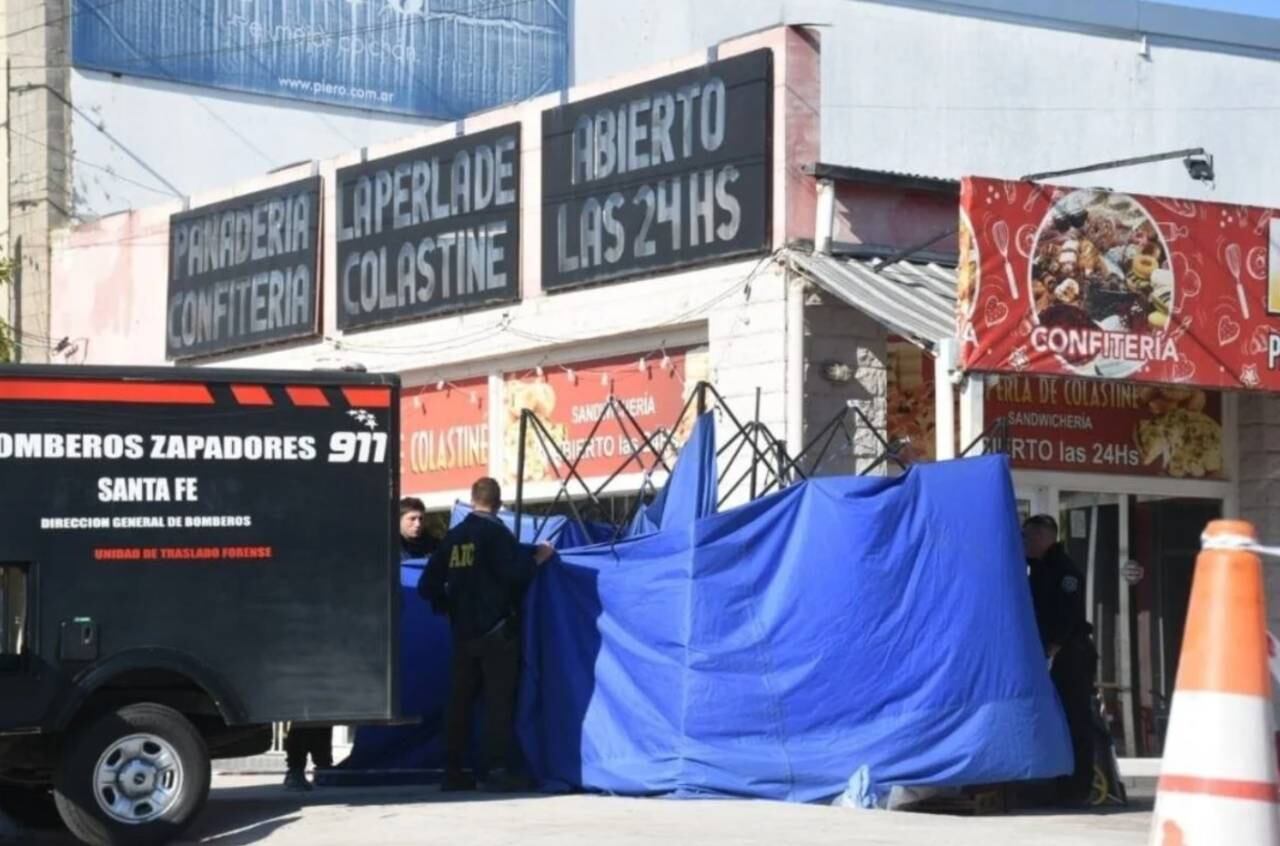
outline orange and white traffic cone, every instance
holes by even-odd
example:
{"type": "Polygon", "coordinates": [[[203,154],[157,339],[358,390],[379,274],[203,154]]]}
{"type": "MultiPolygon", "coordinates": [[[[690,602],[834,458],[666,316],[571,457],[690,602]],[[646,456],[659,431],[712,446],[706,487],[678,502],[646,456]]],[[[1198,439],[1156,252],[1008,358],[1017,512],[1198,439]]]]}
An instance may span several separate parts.
{"type": "Polygon", "coordinates": [[[1277,782],[1263,574],[1259,555],[1244,548],[1256,544],[1255,528],[1245,521],[1217,521],[1208,524],[1196,565],[1153,820],[1151,846],[1280,846],[1280,793],[1277,782]]]}

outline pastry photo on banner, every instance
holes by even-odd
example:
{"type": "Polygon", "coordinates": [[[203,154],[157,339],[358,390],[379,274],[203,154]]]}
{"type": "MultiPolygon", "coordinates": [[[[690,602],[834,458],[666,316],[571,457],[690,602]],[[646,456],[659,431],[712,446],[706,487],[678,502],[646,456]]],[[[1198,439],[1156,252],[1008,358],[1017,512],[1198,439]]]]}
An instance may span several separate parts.
{"type": "Polygon", "coordinates": [[[962,180],[956,320],[964,369],[981,372],[1033,373],[1245,390],[1280,387],[1280,217],[1271,209],[1121,193],[1099,189],[1062,187],[1030,182],[971,177],[962,180]]]}

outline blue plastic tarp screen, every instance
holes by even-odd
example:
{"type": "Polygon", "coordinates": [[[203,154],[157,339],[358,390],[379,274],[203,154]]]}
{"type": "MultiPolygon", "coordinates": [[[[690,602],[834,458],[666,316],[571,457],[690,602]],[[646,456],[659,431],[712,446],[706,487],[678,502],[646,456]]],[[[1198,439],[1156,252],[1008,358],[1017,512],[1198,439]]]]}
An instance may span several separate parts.
{"type": "Polygon", "coordinates": [[[969,785],[1055,776],[1071,770],[1070,742],[1036,632],[1008,467],[1002,456],[918,466],[899,478],[842,477],[807,481],[745,506],[608,545],[566,550],[538,576],[527,602],[525,661],[518,726],[526,758],[538,779],[552,785],[628,794],[731,795],[813,802],[840,793],[856,770],[867,767],[874,785],[969,785]]]}
{"type": "MultiPolygon", "coordinates": [[[[680,797],[730,795],[814,802],[838,794],[863,767],[872,793],[894,785],[956,786],[1049,777],[1069,772],[1072,757],[1065,722],[1047,673],[1033,617],[1008,466],[1003,456],[921,465],[899,478],[842,477],[807,481],[737,509],[715,515],[715,450],[712,418],[703,415],[661,495],[639,513],[621,541],[590,546],[613,530],[552,517],[540,536],[554,538],[561,554],[542,569],[525,601],[524,663],[517,726],[525,759],[536,778],[549,787],[680,797]]],[[[360,769],[436,768],[442,761],[441,723],[448,694],[450,631],[415,594],[421,561],[402,566],[402,713],[423,720],[419,727],[361,728],[347,766],[360,769]]],[[[532,541],[534,523],[522,525],[521,541],[532,541]]]]}

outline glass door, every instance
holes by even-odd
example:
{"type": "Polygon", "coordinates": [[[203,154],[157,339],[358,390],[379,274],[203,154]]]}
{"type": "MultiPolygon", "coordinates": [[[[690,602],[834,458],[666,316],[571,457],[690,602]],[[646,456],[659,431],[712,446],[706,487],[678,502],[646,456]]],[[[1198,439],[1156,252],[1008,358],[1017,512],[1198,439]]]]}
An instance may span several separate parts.
{"type": "Polygon", "coordinates": [[[1220,500],[1088,492],[1060,491],[1058,511],[1063,544],[1085,577],[1086,605],[1099,655],[1098,686],[1111,722],[1119,755],[1126,757],[1157,757],[1161,755],[1182,641],[1195,559],[1203,526],[1223,512],[1220,500]]]}
{"type": "Polygon", "coordinates": [[[1059,496],[1059,519],[1063,545],[1085,577],[1086,614],[1094,629],[1094,639],[1099,655],[1097,684],[1111,722],[1118,754],[1129,757],[1137,754],[1137,729],[1133,701],[1133,658],[1130,646],[1131,629],[1128,591],[1122,589],[1124,562],[1127,558],[1128,498],[1120,494],[1062,491],[1059,496]]]}
{"type": "Polygon", "coordinates": [[[1146,755],[1159,756],[1162,751],[1181,648],[1195,562],[1200,546],[1200,536],[1207,523],[1221,515],[1222,507],[1219,500],[1138,496],[1131,498],[1133,564],[1128,573],[1132,585],[1135,632],[1139,648],[1140,690],[1139,715],[1140,747],[1146,755]]]}

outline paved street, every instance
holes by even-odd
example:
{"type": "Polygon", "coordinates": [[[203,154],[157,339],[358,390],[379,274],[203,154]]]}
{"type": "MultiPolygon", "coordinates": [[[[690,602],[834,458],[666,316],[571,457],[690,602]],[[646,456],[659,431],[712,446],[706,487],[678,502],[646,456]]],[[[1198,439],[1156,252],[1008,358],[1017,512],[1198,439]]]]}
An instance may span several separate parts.
{"type": "MultiPolygon", "coordinates": [[[[476,794],[467,799],[445,798],[431,788],[330,788],[300,797],[280,791],[273,777],[217,777],[210,803],[189,842],[225,846],[268,844],[275,846],[343,846],[369,844],[414,846],[464,842],[471,846],[519,843],[523,846],[580,846],[690,843],[741,846],[892,844],[899,846],[993,846],[1001,844],[1128,846],[1145,843],[1149,821],[1149,802],[1122,813],[965,818],[878,812],[761,802],[637,800],[579,796],[500,799],[476,794]]],[[[62,846],[71,842],[66,836],[22,834],[7,841],[42,846],[62,846]]]]}

